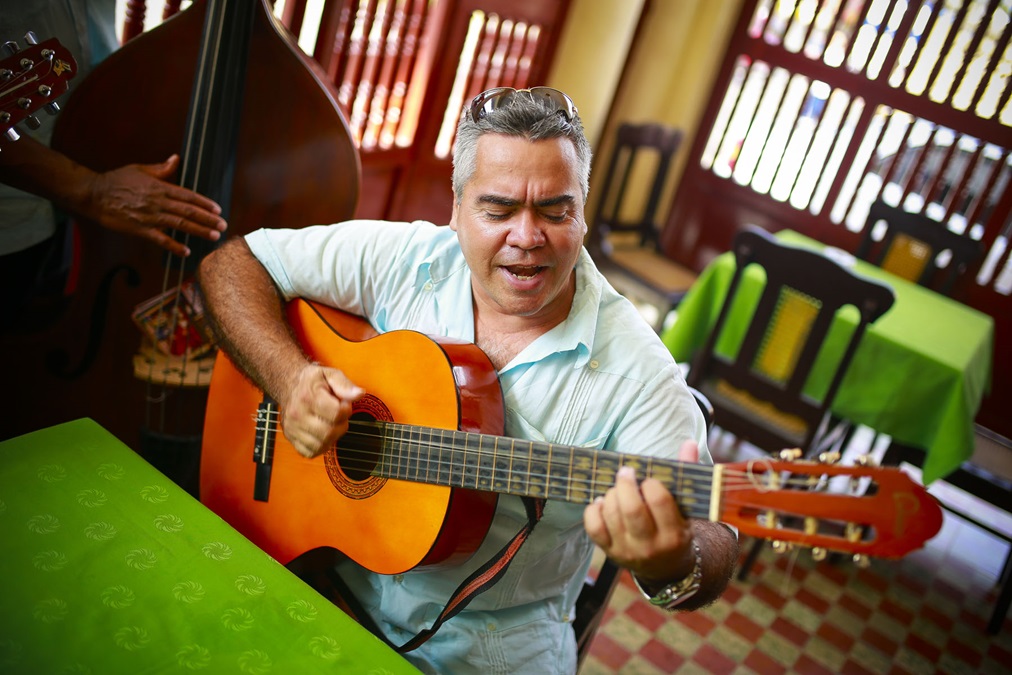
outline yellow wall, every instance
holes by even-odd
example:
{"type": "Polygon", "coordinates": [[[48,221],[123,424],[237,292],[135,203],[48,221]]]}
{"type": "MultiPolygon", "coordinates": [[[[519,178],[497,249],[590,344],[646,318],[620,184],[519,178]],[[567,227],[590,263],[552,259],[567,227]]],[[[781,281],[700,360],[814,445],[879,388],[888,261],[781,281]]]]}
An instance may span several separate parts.
{"type": "MultiPolygon", "coordinates": [[[[550,79],[549,84],[568,92],[575,100],[598,159],[592,179],[592,194],[597,180],[603,177],[602,161],[610,151],[610,138],[617,123],[656,121],[680,128],[687,133],[676,161],[675,175],[679,174],[723,57],[728,38],[735,25],[743,0],[572,0],[569,16],[550,79]],[[634,45],[633,36],[641,11],[645,11],[643,31],[634,45]],[[627,79],[618,92],[621,75],[627,57],[629,61],[627,79]]],[[[592,196],[590,208],[596,203],[592,196]]]]}

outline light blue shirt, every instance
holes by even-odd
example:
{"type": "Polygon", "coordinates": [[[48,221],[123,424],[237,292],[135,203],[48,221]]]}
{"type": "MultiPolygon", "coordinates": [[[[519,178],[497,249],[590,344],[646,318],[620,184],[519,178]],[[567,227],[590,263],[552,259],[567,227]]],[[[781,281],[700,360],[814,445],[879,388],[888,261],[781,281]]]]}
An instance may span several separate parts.
{"type": "MultiPolygon", "coordinates": [[[[611,288],[583,250],[576,268],[577,290],[568,319],[534,341],[499,372],[506,409],[506,436],[673,458],[684,439],[700,441],[701,461],[709,463],[703,418],[668,350],[627,300],[611,288]]],[[[352,222],[294,230],[259,230],[245,239],[286,298],[305,297],[367,317],[378,332],[406,329],[474,341],[471,277],[453,230],[425,223],[352,222]]],[[[594,550],[582,524],[583,505],[548,501],[543,516],[501,580],[441,627],[433,638],[405,656],[423,671],[437,673],[574,673],[577,666],[572,612],[594,550]]],[[[488,535],[473,558],[455,569],[387,576],[372,574],[349,564],[341,573],[394,644],[400,644],[431,625],[462,580],[487,561],[527,522],[521,498],[502,494],[488,535]]]]}

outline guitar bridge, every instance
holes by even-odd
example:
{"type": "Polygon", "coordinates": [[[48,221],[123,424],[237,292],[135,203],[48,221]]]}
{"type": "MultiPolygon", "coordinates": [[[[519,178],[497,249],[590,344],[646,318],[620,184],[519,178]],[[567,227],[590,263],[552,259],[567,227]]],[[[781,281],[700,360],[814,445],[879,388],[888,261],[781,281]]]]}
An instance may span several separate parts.
{"type": "Polygon", "coordinates": [[[256,464],[253,500],[268,502],[277,426],[277,403],[266,394],[257,409],[256,423],[255,445],[253,459],[256,464]]]}

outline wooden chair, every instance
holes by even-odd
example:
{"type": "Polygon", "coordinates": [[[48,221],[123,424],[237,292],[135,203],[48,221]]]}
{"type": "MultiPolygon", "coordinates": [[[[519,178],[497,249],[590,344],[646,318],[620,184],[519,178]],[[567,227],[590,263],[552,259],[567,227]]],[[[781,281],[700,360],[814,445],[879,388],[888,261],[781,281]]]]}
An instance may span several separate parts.
{"type": "Polygon", "coordinates": [[[655,328],[659,330],[668,311],[677,305],[695,280],[695,273],[671,260],[660,251],[659,232],[659,213],[661,200],[670,174],[671,163],[680,146],[683,135],[681,131],[657,123],[638,124],[624,123],[618,128],[615,147],[608,163],[598,205],[590,229],[588,248],[598,265],[620,291],[640,295],[659,308],[659,318],[655,328]],[[630,178],[634,175],[647,175],[650,179],[650,192],[641,208],[631,208],[630,178]]]}
{"type": "Polygon", "coordinates": [[[921,214],[912,213],[878,200],[870,207],[862,241],[856,253],[857,257],[872,263],[895,275],[945,294],[949,294],[954,284],[981,255],[982,250],[980,242],[952,231],[944,224],[921,214]],[[948,259],[944,266],[939,266],[939,259],[948,259]]]}
{"type": "MultiPolygon", "coordinates": [[[[607,606],[619,580],[621,568],[609,559],[605,557],[595,578],[587,578],[577,601],[573,626],[576,635],[578,655],[578,664],[582,664],[603,618],[607,606]]],[[[703,414],[705,423],[708,430],[712,425],[714,413],[712,404],[702,393],[689,387],[703,414]]]]}
{"type": "Polygon", "coordinates": [[[713,404],[719,427],[771,454],[786,448],[799,448],[808,453],[815,448],[829,408],[866,327],[890,308],[895,298],[891,289],[881,282],[862,278],[817,252],[782,244],[764,230],[750,228],[739,232],[732,244],[737,266],[720,314],[704,345],[694,359],[687,378],[689,385],[701,391],[713,404]],[[836,314],[847,304],[857,309],[859,319],[841,355],[837,358],[828,388],[819,399],[808,395],[804,390],[824,340],[836,314]],[[730,357],[715,351],[748,267],[757,266],[765,272],[766,282],[737,354],[730,357]]]}
{"type": "MultiPolygon", "coordinates": [[[[829,408],[866,327],[890,308],[895,298],[892,290],[882,283],[860,277],[817,252],[782,244],[762,229],[750,228],[737,233],[732,246],[737,266],[718,318],[689,371],[687,381],[711,401],[720,428],[772,455],[786,449],[799,448],[807,457],[818,453],[831,436],[829,408]],[[848,304],[857,310],[858,320],[841,354],[835,358],[826,392],[817,398],[804,391],[833,319],[848,304]],[[742,286],[742,278],[754,266],[765,272],[765,284],[736,354],[726,355],[716,350],[742,286]]],[[[764,542],[757,539],[738,575],[744,580],[764,542]]]]}

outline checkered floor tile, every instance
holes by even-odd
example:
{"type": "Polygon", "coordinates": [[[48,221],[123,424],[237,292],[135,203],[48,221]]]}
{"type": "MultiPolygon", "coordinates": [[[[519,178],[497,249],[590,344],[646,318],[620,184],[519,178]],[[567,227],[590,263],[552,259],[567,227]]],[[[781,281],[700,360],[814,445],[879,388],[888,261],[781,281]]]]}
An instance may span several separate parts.
{"type": "MultiPolygon", "coordinates": [[[[766,547],[746,581],[734,580],[722,598],[710,607],[693,613],[666,615],[641,599],[627,574],[623,574],[580,675],[684,673],[911,673],[1012,673],[1012,623],[1007,620],[998,636],[987,635],[986,626],[996,599],[995,580],[950,553],[930,546],[899,561],[875,561],[865,570],[846,562],[814,562],[804,553],[778,556],[766,547]]],[[[743,550],[752,544],[745,539],[743,550]]]]}

